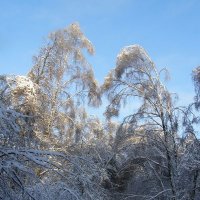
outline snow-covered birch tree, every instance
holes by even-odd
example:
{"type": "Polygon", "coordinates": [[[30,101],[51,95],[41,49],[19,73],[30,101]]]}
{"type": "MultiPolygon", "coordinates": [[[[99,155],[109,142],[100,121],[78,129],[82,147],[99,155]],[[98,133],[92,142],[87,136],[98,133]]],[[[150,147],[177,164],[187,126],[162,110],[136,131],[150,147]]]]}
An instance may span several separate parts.
{"type": "Polygon", "coordinates": [[[117,154],[120,148],[123,149],[123,143],[132,141],[132,143],[144,143],[142,145],[145,149],[148,147],[148,152],[143,149],[144,154],[140,155],[134,154],[137,158],[131,158],[138,164],[143,171],[148,168],[149,173],[153,174],[154,179],[158,179],[154,184],[154,190],[148,191],[150,190],[145,191],[144,199],[147,195],[152,196],[157,195],[164,198],[178,199],[177,186],[178,175],[177,170],[178,152],[178,148],[176,140],[178,137],[178,109],[174,106],[175,97],[177,96],[171,94],[163,84],[161,80],[162,73],[167,74],[165,69],[158,71],[155,65],[146,52],[141,46],[135,45],[124,47],[117,57],[116,67],[111,71],[105,79],[102,89],[107,96],[109,101],[105,114],[107,118],[114,116],[118,116],[120,113],[120,108],[122,104],[128,102],[132,104],[137,101],[141,102],[140,106],[135,110],[129,116],[125,117],[123,122],[117,133],[114,147],[117,154]],[[156,170],[160,167],[160,171],[156,170]],[[164,177],[162,173],[166,174],[164,177]]]}
{"type": "Polygon", "coordinates": [[[59,30],[50,34],[46,45],[42,47],[38,55],[34,57],[34,65],[28,75],[34,83],[38,85],[40,89],[39,109],[38,113],[40,117],[37,122],[37,131],[41,132],[43,138],[45,137],[51,140],[55,138],[60,142],[68,144],[75,142],[79,138],[81,138],[80,134],[81,134],[79,125],[82,119],[78,121],[80,116],[84,116],[84,110],[82,106],[84,101],[87,100],[89,105],[99,105],[100,99],[97,81],[95,80],[92,68],[86,59],[85,52],[86,52],[92,55],[94,53],[94,49],[91,43],[84,35],[80,29],[79,25],[75,23],[64,29],[59,30]]]}

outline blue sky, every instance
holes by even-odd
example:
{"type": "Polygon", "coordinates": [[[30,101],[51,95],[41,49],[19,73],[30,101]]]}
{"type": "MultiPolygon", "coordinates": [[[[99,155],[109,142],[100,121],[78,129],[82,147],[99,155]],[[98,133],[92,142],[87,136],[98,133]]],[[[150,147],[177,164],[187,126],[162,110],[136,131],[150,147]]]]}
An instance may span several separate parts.
{"type": "Polygon", "coordinates": [[[139,44],[144,47],[159,68],[166,67],[168,68],[172,77],[168,85],[171,91],[179,94],[181,103],[187,103],[193,99],[193,88],[191,78],[191,73],[193,68],[200,65],[200,0],[114,0],[24,0],[0,0],[0,74],[26,74],[32,66],[32,56],[38,52],[49,32],[62,28],[74,22],[78,22],[86,36],[91,40],[96,50],[95,56],[89,57],[89,61],[93,64],[96,77],[102,83],[104,77],[115,64],[117,54],[123,46],[134,44],[139,44]]]}

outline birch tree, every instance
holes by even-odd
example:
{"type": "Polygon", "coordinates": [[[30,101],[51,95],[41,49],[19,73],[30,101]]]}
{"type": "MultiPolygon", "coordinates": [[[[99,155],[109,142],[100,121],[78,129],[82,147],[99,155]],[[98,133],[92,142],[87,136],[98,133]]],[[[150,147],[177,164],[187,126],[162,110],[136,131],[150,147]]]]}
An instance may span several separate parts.
{"type": "Polygon", "coordinates": [[[149,157],[144,155],[143,156],[142,166],[144,166],[144,162],[150,166],[153,170],[156,173],[156,167],[161,167],[162,171],[166,171],[166,177],[169,183],[164,185],[160,174],[154,174],[154,177],[157,178],[160,183],[160,189],[146,195],[155,196],[153,195],[164,196],[165,198],[178,199],[177,188],[177,145],[176,141],[178,130],[178,112],[175,106],[174,107],[175,96],[170,93],[161,81],[161,74],[167,71],[164,69],[158,71],[155,65],[146,52],[141,46],[135,45],[124,47],[117,57],[116,67],[111,71],[105,79],[102,89],[107,96],[110,104],[107,107],[105,114],[107,118],[119,115],[120,108],[123,103],[130,102],[134,104],[135,99],[138,99],[141,103],[141,104],[134,113],[125,118],[116,136],[115,147],[116,151],[124,141],[130,140],[131,137],[138,138],[138,142],[141,137],[148,147],[148,142],[151,141],[153,151],[149,157]],[[156,157],[160,157],[161,161],[156,160],[156,157]]]}
{"type": "Polygon", "coordinates": [[[67,144],[75,142],[75,138],[78,138],[77,134],[80,134],[77,120],[80,115],[84,116],[84,110],[82,106],[84,101],[87,100],[89,105],[98,105],[100,101],[97,82],[94,78],[93,71],[85,56],[85,51],[91,55],[94,53],[94,49],[90,41],[82,33],[78,24],[73,24],[68,27],[50,34],[46,45],[42,47],[38,55],[34,57],[34,65],[28,75],[34,83],[38,85],[40,89],[39,112],[38,111],[40,117],[37,122],[37,131],[41,132],[43,136],[51,140],[54,138],[67,144]],[[82,114],[77,114],[82,112],[82,114]]]}

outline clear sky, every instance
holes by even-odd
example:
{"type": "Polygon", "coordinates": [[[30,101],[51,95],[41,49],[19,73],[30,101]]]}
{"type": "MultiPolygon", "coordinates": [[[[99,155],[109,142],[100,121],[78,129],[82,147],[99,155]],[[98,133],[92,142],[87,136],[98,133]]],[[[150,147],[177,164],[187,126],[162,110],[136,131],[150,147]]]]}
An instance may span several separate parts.
{"type": "Polygon", "coordinates": [[[74,22],[79,22],[82,30],[95,46],[96,52],[95,56],[89,58],[89,61],[93,64],[96,77],[101,83],[110,69],[114,67],[117,55],[121,48],[127,45],[136,44],[143,46],[159,68],[166,67],[169,69],[172,78],[168,85],[171,91],[179,94],[181,102],[187,103],[193,99],[193,88],[191,78],[191,73],[193,68],[200,65],[200,0],[0,0],[0,74],[26,74],[32,66],[32,56],[38,52],[49,32],[62,28],[74,22]]]}

